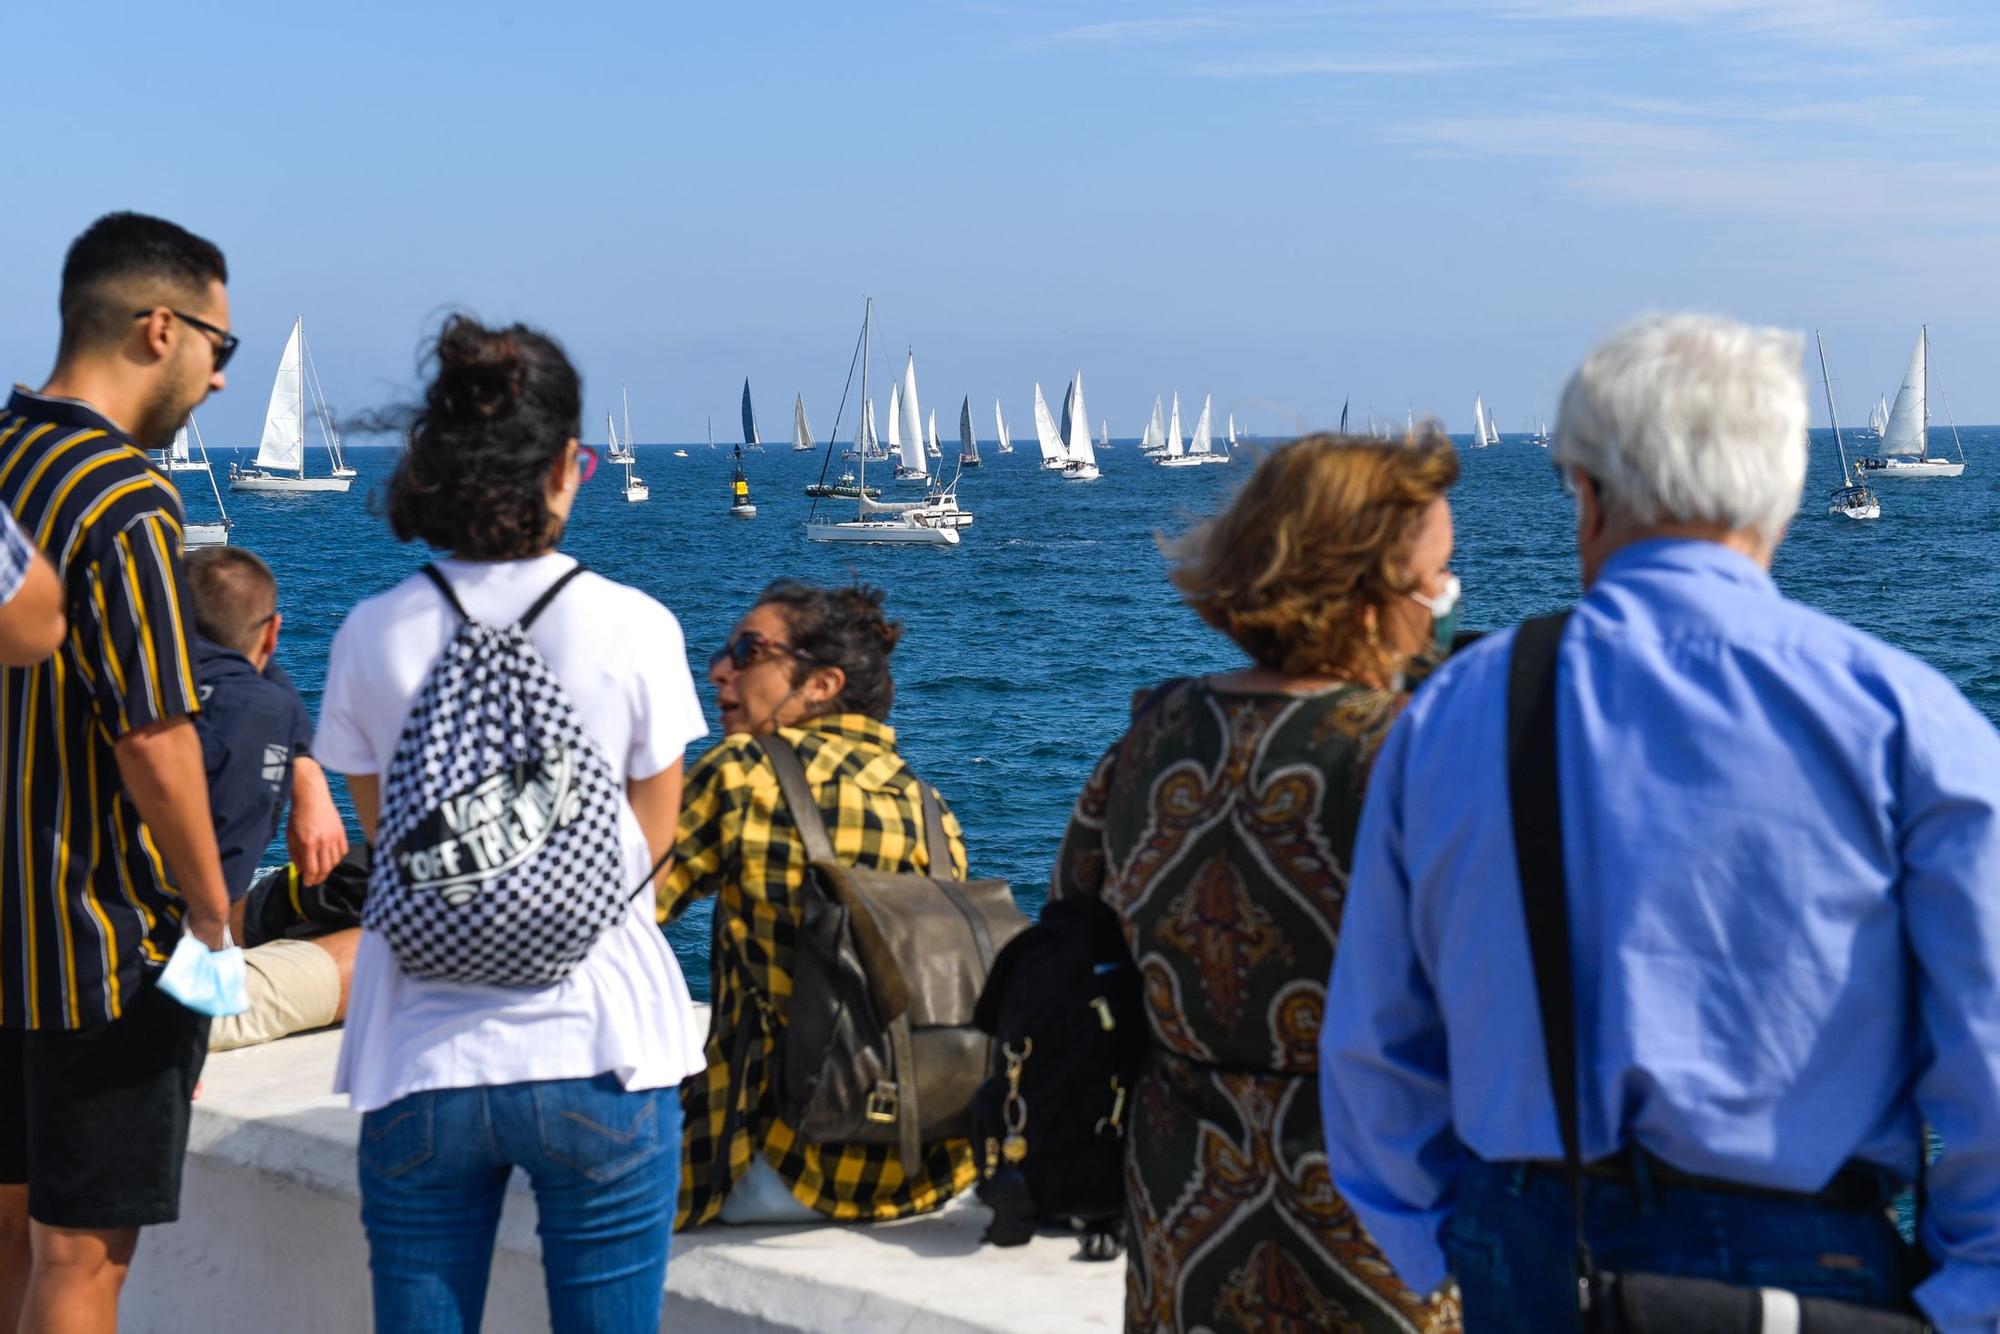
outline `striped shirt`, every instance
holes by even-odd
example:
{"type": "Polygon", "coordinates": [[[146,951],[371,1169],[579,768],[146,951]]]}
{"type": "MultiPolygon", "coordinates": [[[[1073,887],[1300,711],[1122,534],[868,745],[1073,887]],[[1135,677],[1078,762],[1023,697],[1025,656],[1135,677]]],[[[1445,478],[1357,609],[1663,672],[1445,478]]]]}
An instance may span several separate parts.
{"type": "Polygon", "coordinates": [[[0,604],[11,600],[24,584],[32,565],[34,550],[32,544],[14,521],[8,511],[0,508],[0,604]]]}
{"type": "Polygon", "coordinates": [[[182,902],[156,844],[122,789],[111,743],[138,727],[197,711],[196,685],[191,660],[192,618],[182,565],[182,510],[176,490],[121,430],[83,402],[41,396],[17,386],[0,418],[0,502],[56,567],[65,587],[69,634],[54,658],[31,668],[0,668],[0,1029],[78,1029],[111,1021],[165,959],[179,936],[182,902]]]}

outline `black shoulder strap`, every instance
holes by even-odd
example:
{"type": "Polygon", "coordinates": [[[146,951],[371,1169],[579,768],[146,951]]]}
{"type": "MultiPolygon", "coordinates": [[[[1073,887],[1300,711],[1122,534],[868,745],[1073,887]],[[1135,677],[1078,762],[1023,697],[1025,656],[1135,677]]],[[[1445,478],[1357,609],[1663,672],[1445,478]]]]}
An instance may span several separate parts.
{"type": "Polygon", "coordinates": [[[470,621],[471,619],[453,589],[440,570],[433,564],[427,564],[419,571],[432,582],[461,620],[470,621]]]}
{"type": "Polygon", "coordinates": [[[801,759],[790,742],[775,732],[757,739],[772,763],[783,798],[800,833],[809,861],[831,863],[836,861],[820,810],[809,785],[801,759]]]}
{"type": "Polygon", "coordinates": [[[586,567],[580,562],[555,580],[535,601],[519,619],[517,624],[525,634],[557,596],[575,579],[586,572],[586,567]]]}
{"type": "Polygon", "coordinates": [[[1574,1213],[1577,1277],[1586,1295],[1594,1269],[1583,1227],[1574,981],[1567,908],[1558,776],[1556,711],[1558,653],[1568,613],[1525,620],[1517,629],[1509,667],[1507,741],[1509,790],[1517,869],[1538,1000],[1548,1074],[1562,1143],[1565,1171],[1574,1213]]]}
{"type": "Polygon", "coordinates": [[[941,881],[958,878],[951,857],[948,839],[943,826],[941,800],[933,787],[919,779],[918,783],[930,876],[941,881]]]}

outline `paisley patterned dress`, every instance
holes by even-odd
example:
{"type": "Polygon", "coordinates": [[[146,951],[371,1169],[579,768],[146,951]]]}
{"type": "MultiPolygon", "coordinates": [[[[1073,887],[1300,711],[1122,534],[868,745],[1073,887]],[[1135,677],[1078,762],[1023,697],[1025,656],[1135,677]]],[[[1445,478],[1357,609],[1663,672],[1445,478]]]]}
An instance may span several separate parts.
{"type": "Polygon", "coordinates": [[[1129,734],[1103,758],[1078,801],[1064,841],[1051,894],[1099,896],[1118,913],[1143,982],[1152,1049],[1135,1095],[1127,1160],[1127,1330],[1317,1330],[1449,1334],[1460,1327],[1456,1298],[1425,1299],[1405,1289],[1335,1189],[1326,1162],[1317,1088],[1317,1040],[1369,763],[1404,697],[1355,684],[1308,695],[1226,693],[1199,681],[1170,686],[1140,711],[1129,734]]]}

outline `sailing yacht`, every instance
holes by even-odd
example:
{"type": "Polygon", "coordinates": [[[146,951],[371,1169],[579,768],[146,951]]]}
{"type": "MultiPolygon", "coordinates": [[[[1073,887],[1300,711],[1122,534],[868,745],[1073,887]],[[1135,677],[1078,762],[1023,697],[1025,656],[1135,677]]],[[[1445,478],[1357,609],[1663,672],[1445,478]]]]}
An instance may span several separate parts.
{"type": "Polygon", "coordinates": [[[1067,453],[1063,442],[1038,381],[1034,387],[1034,417],[1037,439],[1041,454],[1041,468],[1060,472],[1067,460],[1067,453]]]}
{"type": "Polygon", "coordinates": [[[960,423],[961,450],[959,457],[959,468],[981,467],[982,463],[973,429],[968,395],[962,400],[960,423]]]}
{"type": "Polygon", "coordinates": [[[1475,394],[1475,416],[1474,447],[1483,449],[1499,443],[1499,434],[1492,417],[1484,407],[1483,396],[1475,394]]]}
{"type": "Polygon", "coordinates": [[[1101,477],[1089,431],[1080,369],[1076,374],[1066,395],[1066,411],[1063,425],[1065,458],[1062,470],[1063,480],[1084,482],[1097,480],[1101,477]]]}
{"type": "Polygon", "coordinates": [[[1108,427],[1108,419],[1103,419],[1100,424],[1100,434],[1098,442],[1098,449],[1109,449],[1111,445],[1108,427]]]}
{"type": "Polygon", "coordinates": [[[893,481],[928,485],[929,478],[923,421],[917,388],[913,351],[907,355],[902,381],[891,397],[890,451],[900,459],[894,470],[893,481]]]}
{"type": "Polygon", "coordinates": [[[210,466],[206,456],[198,460],[191,456],[189,445],[189,427],[185,424],[177,430],[169,447],[161,451],[154,461],[161,471],[171,474],[186,472],[210,472],[210,466]]]}
{"type": "Polygon", "coordinates": [[[996,424],[998,435],[997,452],[1004,455],[1014,452],[1000,401],[996,398],[995,406],[996,424]]]}
{"type": "Polygon", "coordinates": [[[1227,429],[1226,442],[1227,448],[1232,454],[1239,447],[1239,443],[1232,411],[1227,418],[1227,429]]]}
{"type": "Polygon", "coordinates": [[[1888,424],[1890,414],[1886,396],[1878,395],[1878,399],[1871,412],[1867,433],[1876,439],[1882,438],[1888,424]]]}
{"type": "Polygon", "coordinates": [[[1178,468],[1198,466],[1204,461],[1189,453],[1186,441],[1182,439],[1180,409],[1177,390],[1172,395],[1172,403],[1165,441],[1165,453],[1156,460],[1158,466],[1178,468]]]}
{"type": "MultiPolygon", "coordinates": [[[[957,546],[960,541],[958,528],[915,513],[917,506],[906,508],[870,500],[864,474],[870,456],[869,441],[859,433],[868,429],[869,414],[864,409],[862,429],[858,430],[855,450],[860,468],[856,486],[856,517],[849,521],[819,521],[809,517],[806,526],[807,537],[811,541],[909,545],[957,546]]],[[[861,335],[862,355],[861,401],[869,404],[869,337],[872,320],[872,298],[864,305],[864,321],[861,335]]],[[[909,376],[914,385],[913,361],[909,376]]],[[[895,417],[892,413],[892,431],[896,430],[895,417]]]]}
{"type": "Polygon", "coordinates": [[[257,453],[249,469],[232,464],[229,476],[231,490],[270,492],[347,492],[356,473],[344,463],[336,430],[303,333],[303,317],[298,318],[286,343],[273,385],[257,453]],[[309,396],[333,468],[329,477],[307,477],[305,469],[305,421],[309,396]]]}
{"type": "Polygon", "coordinates": [[[811,452],[815,447],[808,419],[803,404],[802,395],[795,395],[794,439],[793,452],[811,452]]]}
{"type": "Polygon", "coordinates": [[[1857,460],[1857,471],[1884,479],[1917,479],[1961,476],[1965,470],[1962,442],[1958,442],[1955,422],[1951,425],[1959,456],[1958,462],[1928,455],[1928,360],[1927,325],[1921,330],[1881,437],[1880,456],[1857,460]]]}
{"type": "Polygon", "coordinates": [[[607,412],[607,433],[610,446],[607,461],[620,464],[633,460],[629,407],[629,396],[625,388],[621,385],[621,398],[625,427],[622,441],[618,432],[611,429],[611,414],[607,412]]]}
{"type": "Polygon", "coordinates": [[[928,420],[926,451],[927,459],[941,459],[942,457],[935,417],[935,411],[934,406],[930,412],[928,420]]]}
{"type": "Polygon", "coordinates": [[[741,406],[744,439],[742,448],[761,453],[763,446],[756,425],[751,396],[750,383],[746,376],[743,388],[741,406]]]}
{"type": "Polygon", "coordinates": [[[624,498],[629,504],[647,501],[650,495],[648,484],[634,473],[635,457],[628,440],[622,443],[612,423],[611,414],[607,412],[607,431],[610,447],[607,457],[621,466],[624,470],[625,480],[622,492],[624,498]]]}
{"type": "Polygon", "coordinates": [[[750,499],[750,492],[742,461],[744,446],[738,445],[735,450],[735,462],[731,488],[731,499],[730,516],[738,518],[755,518],[758,509],[750,499]]]}
{"type": "Polygon", "coordinates": [[[1212,395],[1205,395],[1203,406],[1189,444],[1187,457],[1200,465],[1231,463],[1231,455],[1225,450],[1219,451],[1213,448],[1211,421],[1212,417],[1212,395]]]}
{"type": "Polygon", "coordinates": [[[1142,456],[1155,458],[1165,455],[1167,448],[1161,398],[1157,395],[1155,405],[1142,435],[1140,444],[1142,456]]]}
{"type": "Polygon", "coordinates": [[[165,452],[170,462],[177,458],[185,465],[168,469],[170,473],[199,472],[207,476],[220,518],[218,522],[210,523],[185,522],[182,529],[183,550],[229,545],[229,533],[233,525],[227,514],[220,490],[211,468],[204,442],[191,414],[188,421],[179,429],[169,450],[165,452]],[[189,452],[190,432],[201,456],[199,461],[192,459],[189,452]]]}
{"type": "Polygon", "coordinates": [[[1833,431],[1842,469],[1842,485],[1831,494],[1828,516],[1860,521],[1879,519],[1880,515],[1879,501],[1865,484],[1856,484],[1850,472],[1838,422],[1820,334],[1815,330],[1815,341],[1821,366],[1830,424],[1833,431]]]}

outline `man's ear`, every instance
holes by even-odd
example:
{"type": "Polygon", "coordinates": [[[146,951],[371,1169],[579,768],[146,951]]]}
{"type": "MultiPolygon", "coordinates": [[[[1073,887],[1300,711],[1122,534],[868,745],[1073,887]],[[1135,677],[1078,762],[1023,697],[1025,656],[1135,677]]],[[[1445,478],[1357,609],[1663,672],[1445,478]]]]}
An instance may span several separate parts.
{"type": "Polygon", "coordinates": [[[259,647],[261,653],[267,660],[275,655],[282,624],[282,615],[274,613],[264,627],[259,647]]]}

